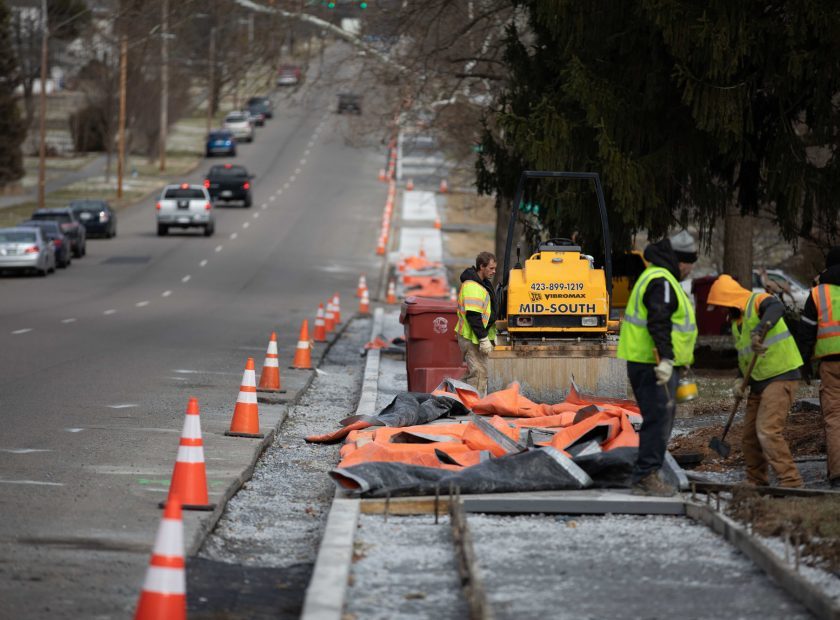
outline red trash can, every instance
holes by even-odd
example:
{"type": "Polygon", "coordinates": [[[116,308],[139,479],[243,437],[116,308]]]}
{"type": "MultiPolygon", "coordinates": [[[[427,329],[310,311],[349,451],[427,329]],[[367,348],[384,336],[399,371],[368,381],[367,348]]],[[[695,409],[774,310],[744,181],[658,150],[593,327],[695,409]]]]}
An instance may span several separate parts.
{"type": "Polygon", "coordinates": [[[466,372],[455,332],[457,320],[457,302],[447,300],[410,296],[405,299],[401,307],[400,322],[404,325],[406,344],[406,363],[408,390],[414,392],[430,392],[436,388],[444,377],[461,378],[466,372]]]}
{"type": "Polygon", "coordinates": [[[718,276],[708,276],[692,279],[692,293],[695,299],[695,312],[699,335],[719,335],[727,333],[727,309],[718,307],[709,308],[707,302],[708,296],[712,285],[716,280],[718,276]]]}

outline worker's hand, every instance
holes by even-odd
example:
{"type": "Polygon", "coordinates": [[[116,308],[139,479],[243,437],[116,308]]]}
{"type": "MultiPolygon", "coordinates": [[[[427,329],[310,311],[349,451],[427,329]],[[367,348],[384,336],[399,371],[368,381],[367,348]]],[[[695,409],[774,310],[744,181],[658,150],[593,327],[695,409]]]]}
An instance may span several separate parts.
{"type": "Polygon", "coordinates": [[[659,385],[663,385],[668,383],[672,377],[674,364],[673,360],[667,359],[663,359],[655,366],[654,371],[656,378],[656,383],[659,385]]]}
{"type": "Polygon", "coordinates": [[[759,355],[763,355],[768,349],[768,347],[762,343],[762,334],[755,332],[751,334],[751,351],[759,355]]]}
{"type": "Polygon", "coordinates": [[[489,355],[493,349],[492,345],[487,337],[486,337],[479,340],[479,348],[480,352],[484,355],[489,355]]]}
{"type": "Polygon", "coordinates": [[[747,394],[747,388],[742,389],[743,379],[739,377],[734,383],[732,387],[733,393],[737,398],[743,399],[747,394]]]}

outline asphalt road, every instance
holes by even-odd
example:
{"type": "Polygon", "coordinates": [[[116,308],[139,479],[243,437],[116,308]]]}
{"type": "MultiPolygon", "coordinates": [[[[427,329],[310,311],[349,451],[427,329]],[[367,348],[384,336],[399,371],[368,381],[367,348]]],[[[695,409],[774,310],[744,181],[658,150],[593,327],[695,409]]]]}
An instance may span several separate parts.
{"type": "MultiPolygon", "coordinates": [[[[198,231],[155,236],[154,199],[119,213],[119,236],[112,240],[90,240],[87,256],[49,278],[0,278],[0,515],[0,617],[127,617],[136,602],[160,514],[155,503],[162,498],[170,472],[188,396],[198,396],[204,420],[229,420],[246,356],[254,356],[260,365],[270,331],[277,329],[282,374],[291,361],[302,318],[312,319],[318,303],[339,291],[345,314],[355,311],[358,274],[365,273],[372,292],[378,290],[380,262],[373,252],[386,189],[376,179],[383,153],[346,144],[348,118],[334,114],[335,91],[324,81],[312,93],[278,97],[274,119],[258,131],[255,143],[241,146],[237,160],[255,174],[253,208],[217,207],[216,235],[206,239],[198,231]]],[[[203,165],[185,181],[199,182],[207,165],[203,165]]],[[[212,457],[208,455],[208,475],[213,486],[212,457]]]]}

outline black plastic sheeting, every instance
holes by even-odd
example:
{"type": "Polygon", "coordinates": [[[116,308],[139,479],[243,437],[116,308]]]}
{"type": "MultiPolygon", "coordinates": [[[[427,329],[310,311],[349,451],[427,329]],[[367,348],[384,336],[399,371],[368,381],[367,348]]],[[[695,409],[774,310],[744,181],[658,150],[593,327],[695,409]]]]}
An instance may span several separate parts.
{"type": "Polygon", "coordinates": [[[375,416],[351,416],[340,421],[343,427],[360,420],[368,422],[374,425],[384,425],[390,427],[404,427],[425,424],[441,418],[459,415],[466,415],[470,412],[462,403],[453,398],[425,393],[406,392],[398,394],[394,399],[375,416]]]}
{"type": "Polygon", "coordinates": [[[333,470],[330,475],[342,489],[363,497],[434,495],[437,489],[443,494],[448,493],[450,488],[459,489],[462,494],[469,494],[558,490],[575,490],[591,486],[593,482],[584,470],[563,454],[549,447],[543,447],[488,460],[456,472],[394,462],[377,462],[365,463],[346,468],[333,470]]]}

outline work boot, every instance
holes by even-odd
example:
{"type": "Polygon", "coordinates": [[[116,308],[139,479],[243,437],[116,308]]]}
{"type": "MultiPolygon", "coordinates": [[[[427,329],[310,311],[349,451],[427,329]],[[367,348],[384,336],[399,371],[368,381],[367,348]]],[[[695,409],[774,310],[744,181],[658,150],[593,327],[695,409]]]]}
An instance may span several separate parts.
{"type": "Polygon", "coordinates": [[[669,497],[676,495],[677,489],[663,480],[657,470],[642,478],[633,484],[631,488],[633,494],[640,495],[669,497]]]}

